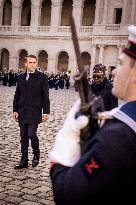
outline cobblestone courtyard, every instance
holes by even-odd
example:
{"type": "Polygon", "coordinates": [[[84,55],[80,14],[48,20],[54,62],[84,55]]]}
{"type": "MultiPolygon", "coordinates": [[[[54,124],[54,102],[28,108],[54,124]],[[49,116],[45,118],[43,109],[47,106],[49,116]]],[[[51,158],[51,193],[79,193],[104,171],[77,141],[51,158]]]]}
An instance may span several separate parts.
{"type": "Polygon", "coordinates": [[[78,96],[73,87],[68,90],[50,90],[51,109],[51,113],[49,116],[49,120],[45,123],[40,124],[38,128],[38,137],[39,135],[41,153],[40,164],[36,167],[32,169],[31,162],[33,156],[31,146],[29,146],[29,168],[18,171],[14,170],[14,166],[19,162],[20,158],[20,141],[19,128],[18,123],[14,122],[12,118],[12,103],[15,90],[15,87],[5,87],[0,84],[0,205],[54,205],[52,194],[52,190],[49,175],[49,168],[48,153],[52,146],[57,132],[62,125],[67,113],[73,102],[78,96]]]}

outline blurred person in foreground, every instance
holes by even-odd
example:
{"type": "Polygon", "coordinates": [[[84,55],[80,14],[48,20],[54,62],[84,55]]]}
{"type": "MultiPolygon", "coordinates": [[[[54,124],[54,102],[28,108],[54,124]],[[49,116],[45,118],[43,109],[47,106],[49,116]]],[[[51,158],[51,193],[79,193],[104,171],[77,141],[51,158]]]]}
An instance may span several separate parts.
{"type": "Polygon", "coordinates": [[[48,115],[50,112],[50,107],[49,92],[47,76],[41,72],[40,72],[36,69],[37,67],[37,57],[33,55],[28,55],[25,60],[27,60],[25,62],[26,72],[22,74],[18,75],[17,81],[17,85],[14,97],[13,104],[13,119],[19,123],[21,140],[20,139],[21,145],[21,159],[18,165],[17,165],[13,168],[18,169],[27,168],[29,159],[28,160],[28,155],[29,139],[31,140],[31,144],[33,152],[33,154],[32,167],[36,167],[39,163],[40,155],[39,140],[37,134],[37,132],[38,124],[47,120],[48,119],[48,115]]]}
{"type": "Polygon", "coordinates": [[[129,39],[128,44],[119,58],[119,62],[116,69],[113,72],[114,81],[112,91],[113,95],[124,101],[124,103],[110,111],[103,113],[103,118],[105,121],[103,125],[100,129],[93,137],[89,139],[89,144],[83,155],[81,156],[80,136],[80,132],[88,123],[88,118],[83,115],[75,119],[75,115],[80,109],[80,100],[77,101],[69,112],[62,128],[57,135],[54,146],[50,152],[49,156],[51,163],[50,175],[52,182],[55,204],[60,205],[77,204],[84,205],[97,204],[98,202],[106,204],[115,204],[119,203],[124,204],[136,204],[136,193],[135,189],[136,179],[136,26],[129,26],[129,39]]]}
{"type": "Polygon", "coordinates": [[[93,69],[93,80],[91,84],[90,85],[93,93],[97,96],[101,96],[103,100],[104,107],[104,111],[108,111],[118,106],[118,99],[114,96],[113,96],[111,91],[113,86],[112,85],[108,79],[107,78],[105,73],[106,69],[106,66],[102,64],[96,64],[93,69]]]}

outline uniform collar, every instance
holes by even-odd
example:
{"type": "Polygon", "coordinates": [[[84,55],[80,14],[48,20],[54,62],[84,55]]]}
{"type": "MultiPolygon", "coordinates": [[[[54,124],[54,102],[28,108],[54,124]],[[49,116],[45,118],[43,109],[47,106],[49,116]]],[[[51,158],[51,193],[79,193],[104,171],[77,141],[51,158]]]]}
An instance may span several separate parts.
{"type": "Polygon", "coordinates": [[[127,115],[136,122],[136,101],[132,101],[132,102],[125,103],[122,107],[121,105],[120,111],[127,115]]]}
{"type": "Polygon", "coordinates": [[[113,116],[113,117],[118,119],[126,124],[136,133],[136,101],[132,101],[130,102],[124,103],[119,106],[118,108],[114,108],[114,109],[108,112],[107,111],[108,115],[109,115],[113,116]]]}

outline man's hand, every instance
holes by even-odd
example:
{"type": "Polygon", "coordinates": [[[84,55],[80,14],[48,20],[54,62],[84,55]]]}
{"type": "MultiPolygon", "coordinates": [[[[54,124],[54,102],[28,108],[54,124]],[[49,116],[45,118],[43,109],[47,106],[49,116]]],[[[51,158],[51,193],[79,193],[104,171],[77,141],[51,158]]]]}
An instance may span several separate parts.
{"type": "Polygon", "coordinates": [[[42,117],[42,122],[43,122],[47,121],[49,117],[48,116],[47,114],[43,114],[42,117]]]}
{"type": "Polygon", "coordinates": [[[13,112],[13,117],[16,122],[18,122],[18,113],[17,112],[13,112]]]}

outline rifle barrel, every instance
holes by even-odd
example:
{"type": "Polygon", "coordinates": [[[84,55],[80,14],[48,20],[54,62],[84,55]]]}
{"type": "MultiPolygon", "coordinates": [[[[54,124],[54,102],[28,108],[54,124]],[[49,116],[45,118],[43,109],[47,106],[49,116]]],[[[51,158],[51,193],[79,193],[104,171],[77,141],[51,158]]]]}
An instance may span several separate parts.
{"type": "Polygon", "coordinates": [[[84,71],[83,66],[81,59],[81,54],[78,42],[78,39],[76,29],[74,20],[72,14],[70,17],[71,31],[72,34],[73,44],[75,51],[77,62],[78,67],[79,71],[79,73],[82,73],[84,71]]]}

